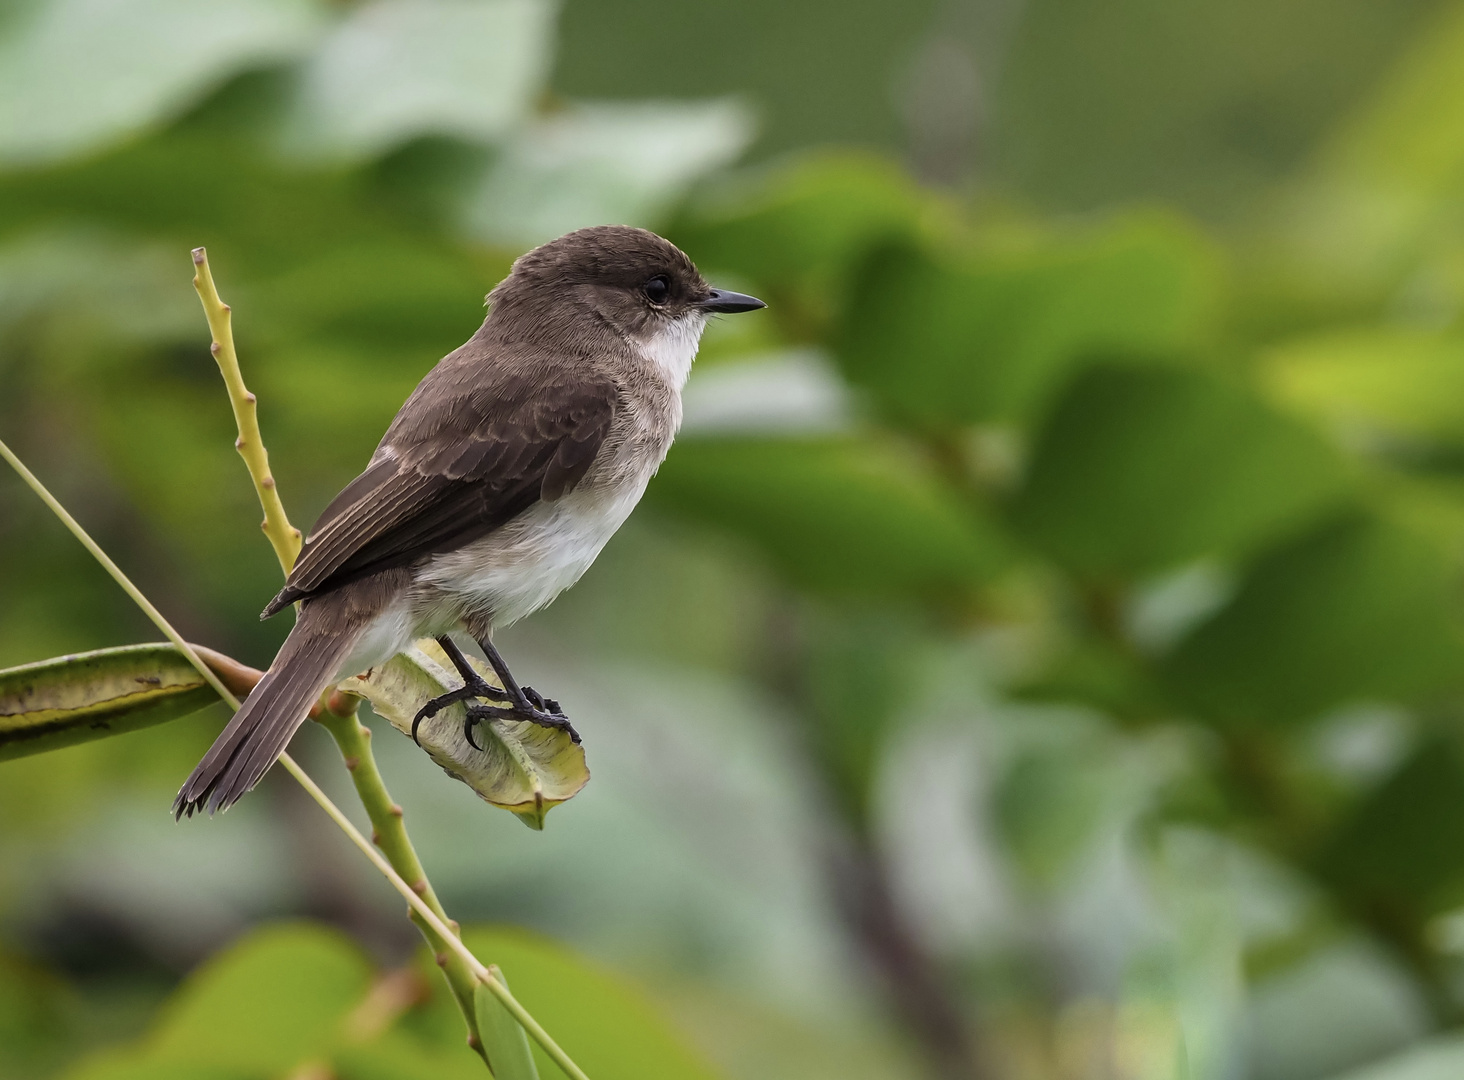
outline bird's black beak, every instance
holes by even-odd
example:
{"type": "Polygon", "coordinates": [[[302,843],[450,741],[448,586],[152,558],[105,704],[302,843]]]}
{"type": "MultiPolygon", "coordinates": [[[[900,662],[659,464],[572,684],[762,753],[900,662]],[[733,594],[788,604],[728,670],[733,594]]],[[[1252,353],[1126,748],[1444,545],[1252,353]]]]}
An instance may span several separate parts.
{"type": "Polygon", "coordinates": [[[764,302],[752,296],[725,290],[713,289],[706,298],[697,304],[700,309],[711,312],[734,313],[750,311],[767,307],[764,302]]]}

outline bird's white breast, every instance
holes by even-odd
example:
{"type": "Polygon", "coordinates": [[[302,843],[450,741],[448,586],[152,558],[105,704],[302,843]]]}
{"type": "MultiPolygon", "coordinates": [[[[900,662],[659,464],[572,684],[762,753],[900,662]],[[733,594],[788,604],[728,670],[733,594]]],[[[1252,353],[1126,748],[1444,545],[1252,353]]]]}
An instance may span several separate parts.
{"type": "Polygon", "coordinates": [[[504,627],[543,607],[580,578],[640,500],[656,464],[651,462],[642,474],[625,484],[576,490],[551,503],[539,502],[508,524],[483,539],[455,551],[437,555],[420,572],[417,579],[456,599],[466,609],[490,613],[493,626],[504,627]]]}
{"type": "Polygon", "coordinates": [[[597,461],[581,486],[555,501],[538,503],[482,539],[457,550],[433,556],[417,573],[417,581],[450,601],[434,611],[417,611],[417,633],[446,631],[464,610],[488,615],[494,628],[507,626],[545,606],[583,575],[638,503],[665,454],[681,417],[680,395],[696,353],[705,318],[699,311],[669,323],[640,346],[642,360],[666,390],[643,398],[615,424],[619,435],[609,458],[597,461]]]}

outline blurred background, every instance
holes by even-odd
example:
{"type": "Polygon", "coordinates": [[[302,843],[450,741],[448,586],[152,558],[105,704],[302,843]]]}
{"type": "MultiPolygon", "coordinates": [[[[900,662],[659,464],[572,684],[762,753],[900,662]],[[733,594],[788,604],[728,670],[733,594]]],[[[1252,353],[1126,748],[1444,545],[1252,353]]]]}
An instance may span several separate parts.
{"type": "MultiPolygon", "coordinates": [[[[593,1076],[793,1080],[1441,1080],[1464,1075],[1464,10],[1458,0],[784,0],[656,5],[617,0],[12,0],[0,9],[0,432],[189,638],[263,668],[288,627],[256,616],[279,585],[191,282],[190,247],[207,244],[288,510],[304,526],[360,467],[414,382],[481,321],[483,296],[521,251],[579,225],[624,221],[664,231],[718,284],[763,296],[769,311],[711,326],[686,394],[686,427],[643,504],[578,587],[503,639],[518,674],[562,700],[585,736],[593,782],[535,834],[446,776],[380,721],[380,762],[447,910],[485,929],[483,950],[593,1076]]],[[[215,709],[147,731],[0,765],[0,1076],[27,1079],[482,1076],[448,1004],[424,979],[400,901],[279,771],[226,817],[173,824],[169,800],[224,718],[215,709]],[[319,1041],[367,1004],[351,1048],[319,1041]]],[[[0,475],[0,667],[158,635],[16,478],[0,475]]],[[[292,749],[345,803],[352,800],[330,740],[307,728],[292,749]]]]}

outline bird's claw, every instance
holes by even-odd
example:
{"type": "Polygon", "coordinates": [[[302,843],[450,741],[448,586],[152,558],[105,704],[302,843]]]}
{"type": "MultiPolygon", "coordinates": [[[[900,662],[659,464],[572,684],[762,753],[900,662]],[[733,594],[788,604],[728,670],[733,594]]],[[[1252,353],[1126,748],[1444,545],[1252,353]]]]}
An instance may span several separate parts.
{"type": "Polygon", "coordinates": [[[558,701],[554,699],[544,697],[531,687],[525,686],[521,689],[531,705],[538,711],[554,716],[564,717],[565,715],[558,701]]]}
{"type": "MultiPolygon", "coordinates": [[[[510,719],[527,721],[545,727],[566,732],[575,744],[579,744],[581,739],[569,720],[562,712],[550,711],[530,705],[517,706],[470,705],[466,707],[467,724],[494,719],[510,719]]],[[[557,708],[557,703],[545,698],[544,705],[557,708]]],[[[478,747],[469,734],[469,742],[478,747]]]]}
{"type": "Polygon", "coordinates": [[[502,701],[511,700],[510,695],[505,691],[493,686],[482,679],[478,678],[455,690],[449,691],[425,703],[415,716],[411,728],[411,737],[420,746],[418,732],[422,722],[433,717],[443,709],[452,704],[477,698],[502,701]]]}

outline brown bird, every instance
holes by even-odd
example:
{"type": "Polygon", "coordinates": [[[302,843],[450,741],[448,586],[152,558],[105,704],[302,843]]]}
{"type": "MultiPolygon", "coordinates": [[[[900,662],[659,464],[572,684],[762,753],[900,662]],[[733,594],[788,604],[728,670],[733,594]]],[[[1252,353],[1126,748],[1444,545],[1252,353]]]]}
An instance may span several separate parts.
{"type": "Polygon", "coordinates": [[[643,495],[681,423],[681,391],[710,313],[747,311],[766,306],[754,297],[710,288],[685,253],[653,232],[603,225],[570,233],[523,255],[488,297],[489,312],[479,331],[428,373],[398,412],[366,468],[330,503],[310,533],[285,587],[264,610],[264,619],[299,601],[298,619],[269,669],[182,787],[173,806],[176,816],[226,808],[251,789],[276,761],[322,691],[348,675],[379,665],[424,635],[438,638],[464,679],[464,686],[426,705],[413,726],[453,701],[469,700],[467,726],[491,717],[514,717],[574,732],[558,704],[517,683],[491,641],[492,633],[547,605],[582,575],[643,495]],[[476,640],[502,683],[501,691],[478,677],[449,635],[461,630],[476,640]]]}

